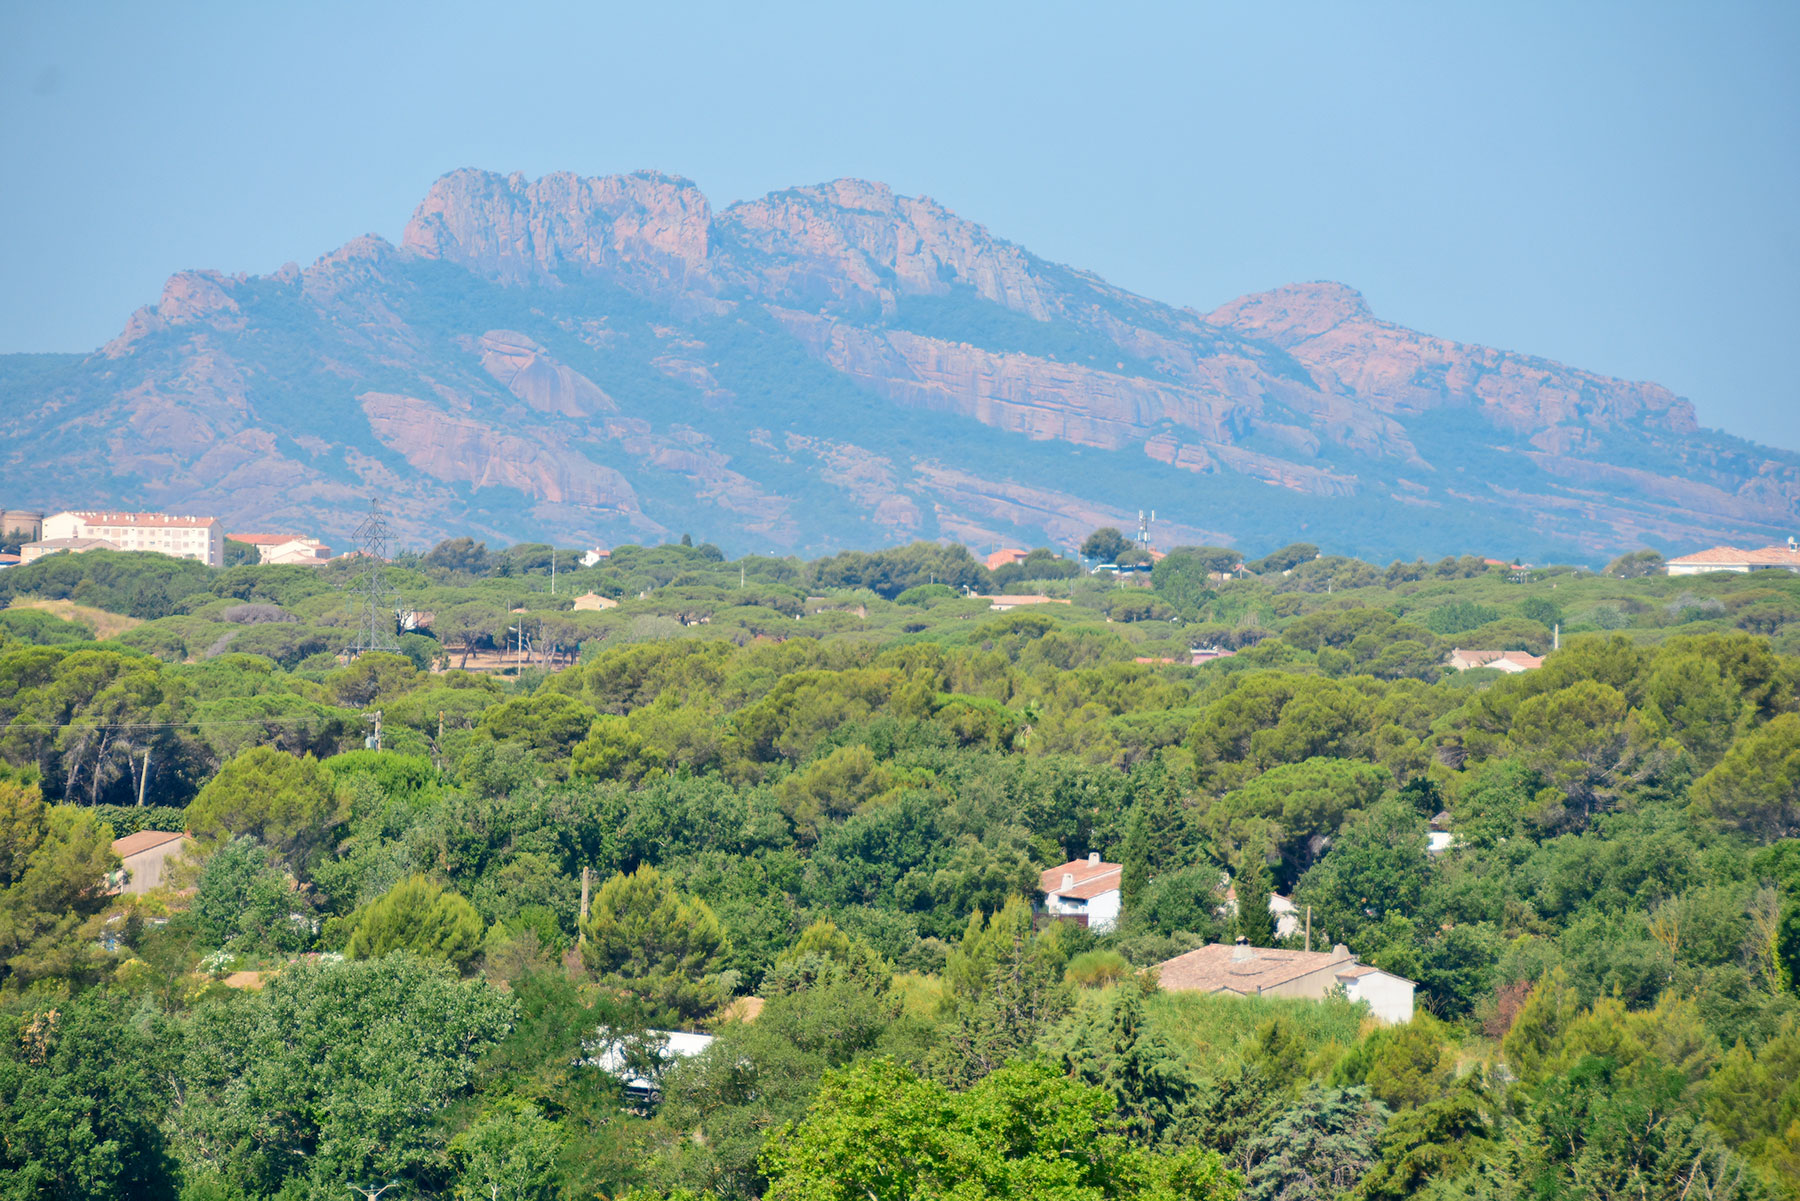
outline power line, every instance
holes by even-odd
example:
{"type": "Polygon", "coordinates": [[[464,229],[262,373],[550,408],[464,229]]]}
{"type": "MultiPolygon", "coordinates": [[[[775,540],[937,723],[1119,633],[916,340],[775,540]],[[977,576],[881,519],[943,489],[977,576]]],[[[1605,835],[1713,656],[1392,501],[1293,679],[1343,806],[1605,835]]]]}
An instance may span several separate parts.
{"type": "Polygon", "coordinates": [[[0,723],[0,731],[19,729],[52,730],[76,728],[96,730],[132,730],[177,729],[224,726],[290,726],[306,724],[319,719],[307,718],[269,718],[265,719],[230,719],[165,722],[92,723],[78,721],[62,723],[39,723],[19,721],[0,723]]]}

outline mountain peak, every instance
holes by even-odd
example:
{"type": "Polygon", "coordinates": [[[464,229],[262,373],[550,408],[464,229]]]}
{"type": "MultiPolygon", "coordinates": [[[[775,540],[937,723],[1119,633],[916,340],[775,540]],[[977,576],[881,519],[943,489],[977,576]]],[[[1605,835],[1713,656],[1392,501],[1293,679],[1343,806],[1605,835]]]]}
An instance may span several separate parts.
{"type": "Polygon", "coordinates": [[[1208,321],[1288,347],[1324,333],[1345,322],[1372,319],[1374,315],[1362,293],[1351,287],[1330,280],[1289,285],[1235,299],[1208,315],[1208,321]]]}
{"type": "Polygon", "coordinates": [[[565,265],[591,271],[649,267],[661,271],[677,267],[679,274],[705,270],[712,216],[709,201],[690,180],[654,172],[595,177],[557,171],[532,182],[518,172],[508,176],[476,169],[460,169],[437,179],[409,222],[401,244],[422,256],[455,262],[505,283],[548,282],[565,265]]]}

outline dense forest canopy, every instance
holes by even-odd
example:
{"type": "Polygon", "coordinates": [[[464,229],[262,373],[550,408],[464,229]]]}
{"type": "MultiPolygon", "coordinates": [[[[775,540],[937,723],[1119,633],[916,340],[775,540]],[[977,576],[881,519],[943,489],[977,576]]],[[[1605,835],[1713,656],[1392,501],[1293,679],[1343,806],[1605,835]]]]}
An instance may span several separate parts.
{"type": "Polygon", "coordinates": [[[991,572],[962,546],[926,544],[805,561],[725,557],[706,543],[620,548],[590,568],[572,550],[451,540],[385,568],[400,601],[391,651],[355,655],[354,563],[214,569],[152,554],[64,554],[0,576],[0,1198],[343,1198],[351,1185],[443,1198],[1797,1198],[1800,1180],[1800,579],[1782,572],[1668,578],[1630,556],[1605,573],[1452,559],[1380,567],[1297,544],[1259,559],[1208,546],[1153,557],[1097,531],[1105,573],[1043,551],[991,572]],[[1162,989],[1154,965],[1206,942],[1279,942],[1263,899],[1274,893],[1308,913],[1315,947],[1334,942],[1419,988],[1415,1020],[1388,1027],[1348,1000],[1238,999],[1162,989]],[[1040,871],[1093,853],[1122,865],[1122,921],[1099,931],[1034,913],[1040,871]],[[141,830],[188,832],[192,848],[162,888],[123,894],[113,840],[141,830]],[[1457,648],[1546,656],[1535,670],[1449,669],[1457,648]],[[715,1034],[698,1056],[671,1057],[657,1030],[715,1034]],[[993,594],[1044,599],[999,610],[993,594]]]}

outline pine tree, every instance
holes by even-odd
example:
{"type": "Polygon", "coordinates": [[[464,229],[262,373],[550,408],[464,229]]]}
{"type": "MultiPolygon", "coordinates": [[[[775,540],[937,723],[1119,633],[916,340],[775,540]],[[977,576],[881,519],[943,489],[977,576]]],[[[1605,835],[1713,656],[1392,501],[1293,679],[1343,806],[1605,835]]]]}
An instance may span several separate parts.
{"type": "Polygon", "coordinates": [[[1274,945],[1276,933],[1274,918],[1268,907],[1272,889],[1264,850],[1258,845],[1244,850],[1235,882],[1238,932],[1253,946],[1266,947],[1274,945]]]}

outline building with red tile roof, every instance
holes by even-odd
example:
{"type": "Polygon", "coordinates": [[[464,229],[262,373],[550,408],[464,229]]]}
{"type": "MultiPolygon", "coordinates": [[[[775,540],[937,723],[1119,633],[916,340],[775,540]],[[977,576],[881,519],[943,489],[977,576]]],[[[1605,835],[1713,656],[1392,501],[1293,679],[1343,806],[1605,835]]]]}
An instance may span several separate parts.
{"type": "Polygon", "coordinates": [[[1665,566],[1668,575],[1675,576],[1723,572],[1744,573],[1761,570],[1782,569],[1800,573],[1800,550],[1791,537],[1786,546],[1772,545],[1756,549],[1745,549],[1728,546],[1715,547],[1667,560],[1665,566]]]}
{"type": "Polygon", "coordinates": [[[1392,1025],[1411,1021],[1416,983],[1362,963],[1340,943],[1327,953],[1214,943],[1158,964],[1159,984],[1164,991],[1213,993],[1246,997],[1286,997],[1320,1000],[1340,991],[1348,1000],[1366,1002],[1376,1017],[1392,1025]]]}
{"type": "Polygon", "coordinates": [[[1040,872],[1040,891],[1046,895],[1045,908],[1049,916],[1077,921],[1096,931],[1110,930],[1116,925],[1120,910],[1122,864],[1103,861],[1098,853],[1091,853],[1085,860],[1073,860],[1040,872]]]}
{"type": "Polygon", "coordinates": [[[1004,548],[991,553],[984,561],[987,569],[991,571],[1001,567],[1020,562],[1027,558],[1029,551],[1017,548],[1004,548]]]}

